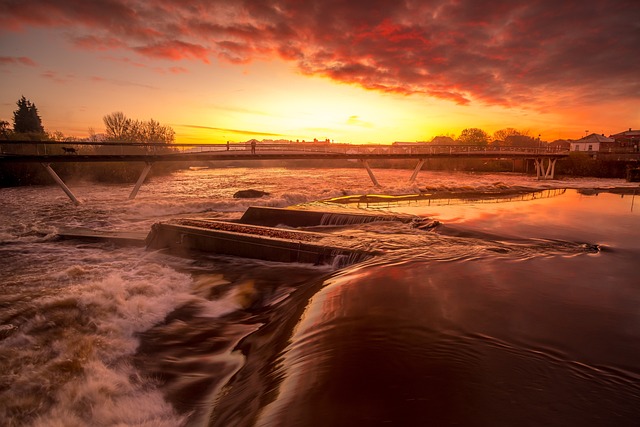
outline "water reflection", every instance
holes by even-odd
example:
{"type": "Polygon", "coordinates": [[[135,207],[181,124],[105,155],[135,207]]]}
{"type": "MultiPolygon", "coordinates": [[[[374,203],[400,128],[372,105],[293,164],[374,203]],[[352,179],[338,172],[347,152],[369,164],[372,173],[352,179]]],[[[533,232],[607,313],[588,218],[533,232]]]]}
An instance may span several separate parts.
{"type": "Polygon", "coordinates": [[[601,283],[590,280],[601,266],[589,268],[585,258],[537,259],[505,266],[502,260],[462,261],[453,267],[447,263],[426,264],[421,262],[392,265],[380,265],[335,278],[313,297],[284,352],[277,376],[284,377],[276,400],[264,409],[257,425],[375,425],[389,423],[400,425],[600,425],[604,424],[633,425],[640,415],[640,369],[634,357],[639,351],[640,332],[630,324],[638,325],[638,294],[629,281],[640,283],[640,274],[601,283]],[[566,286],[566,274],[574,275],[575,286],[566,286]]]}
{"type": "Polygon", "coordinates": [[[459,200],[455,203],[436,205],[424,205],[425,201],[415,205],[390,204],[384,208],[393,212],[423,216],[435,219],[450,227],[456,227],[462,229],[473,229],[476,233],[501,234],[508,238],[539,239],[578,241],[610,247],[639,248],[640,244],[638,229],[640,225],[640,212],[632,209],[635,202],[635,189],[618,190],[614,192],[601,190],[595,193],[572,189],[568,190],[540,192],[547,197],[538,197],[531,193],[526,200],[492,199],[492,204],[481,200],[459,200]]]}
{"type": "Polygon", "coordinates": [[[550,189],[535,191],[525,191],[513,190],[491,193],[472,191],[466,192],[458,191],[451,193],[440,192],[434,193],[424,193],[401,195],[378,195],[374,194],[341,196],[325,200],[324,203],[331,204],[337,204],[357,208],[369,208],[374,209],[404,207],[424,207],[448,205],[473,204],[484,204],[526,201],[555,197],[565,194],[566,189],[550,189]]]}

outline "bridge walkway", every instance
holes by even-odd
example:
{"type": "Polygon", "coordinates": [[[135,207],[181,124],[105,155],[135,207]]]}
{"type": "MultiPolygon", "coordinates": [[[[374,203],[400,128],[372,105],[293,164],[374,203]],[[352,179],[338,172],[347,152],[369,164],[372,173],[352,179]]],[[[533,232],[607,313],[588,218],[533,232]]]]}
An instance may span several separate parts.
{"type": "Polygon", "coordinates": [[[171,144],[116,142],[67,142],[45,141],[0,141],[0,163],[40,163],[75,204],[79,204],[78,199],[51,167],[51,163],[70,162],[142,162],[146,164],[129,197],[134,199],[155,162],[245,161],[274,160],[347,160],[360,162],[365,168],[374,186],[380,186],[369,164],[369,160],[392,159],[415,159],[417,163],[408,181],[413,183],[427,159],[445,158],[514,159],[533,159],[538,179],[554,179],[556,160],[568,156],[568,151],[554,149],[546,146],[524,147],[474,146],[464,145],[435,145],[416,143],[385,145],[368,144],[364,145],[320,143],[258,144],[245,143],[223,144],[171,144]]]}

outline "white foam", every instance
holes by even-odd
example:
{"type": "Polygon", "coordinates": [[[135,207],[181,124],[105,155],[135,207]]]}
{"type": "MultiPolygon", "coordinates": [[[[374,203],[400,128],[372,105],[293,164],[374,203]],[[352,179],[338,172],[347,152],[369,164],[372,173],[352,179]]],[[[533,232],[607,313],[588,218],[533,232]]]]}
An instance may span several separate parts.
{"type": "Polygon", "coordinates": [[[134,268],[113,270],[100,280],[90,279],[70,286],[57,294],[34,301],[42,310],[21,327],[21,331],[3,340],[1,348],[15,354],[22,353],[25,362],[13,383],[17,390],[28,390],[34,387],[51,392],[55,403],[47,412],[40,414],[34,425],[38,426],[65,425],[143,425],[176,426],[184,421],[163,398],[161,392],[151,385],[148,379],[141,378],[129,361],[139,345],[137,334],[162,321],[170,311],[194,298],[190,293],[191,278],[168,267],[144,261],[134,268]],[[56,336],[49,346],[42,346],[56,336]],[[29,360],[37,360],[39,364],[32,364],[29,360]]]}

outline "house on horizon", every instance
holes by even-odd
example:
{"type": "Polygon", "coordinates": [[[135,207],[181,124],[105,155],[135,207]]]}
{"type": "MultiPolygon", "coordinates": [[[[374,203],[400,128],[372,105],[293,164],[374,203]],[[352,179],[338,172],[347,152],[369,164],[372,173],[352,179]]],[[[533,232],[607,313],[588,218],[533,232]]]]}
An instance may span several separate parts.
{"type": "Polygon", "coordinates": [[[554,149],[570,151],[571,149],[571,145],[572,141],[570,140],[562,139],[558,139],[549,143],[549,147],[554,149]]]}
{"type": "Polygon", "coordinates": [[[616,141],[612,138],[605,137],[604,134],[599,134],[593,133],[578,140],[571,141],[571,151],[592,152],[590,153],[601,151],[606,148],[607,149],[611,147],[616,141]]]}
{"type": "Polygon", "coordinates": [[[628,130],[616,134],[610,135],[610,138],[614,139],[617,148],[619,148],[623,151],[627,151],[638,152],[640,145],[640,130],[634,130],[630,127],[628,130]]]}

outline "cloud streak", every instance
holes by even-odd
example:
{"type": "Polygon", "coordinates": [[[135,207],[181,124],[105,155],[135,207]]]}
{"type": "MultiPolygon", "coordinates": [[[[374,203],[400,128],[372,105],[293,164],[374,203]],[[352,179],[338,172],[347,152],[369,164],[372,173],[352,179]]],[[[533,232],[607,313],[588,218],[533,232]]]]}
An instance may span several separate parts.
{"type": "Polygon", "coordinates": [[[36,62],[31,59],[27,57],[16,57],[0,56],[0,65],[4,64],[13,65],[17,64],[26,66],[35,67],[38,65],[36,62]]]}
{"type": "Polygon", "coordinates": [[[637,99],[640,95],[637,75],[640,64],[637,48],[640,44],[640,3],[630,0],[617,0],[513,2],[509,0],[497,0],[488,4],[471,0],[377,0],[348,2],[336,0],[239,0],[235,1],[175,0],[144,1],[102,0],[92,2],[32,0],[28,9],[16,1],[0,1],[0,29],[14,31],[28,27],[63,27],[70,31],[70,40],[77,48],[104,51],[120,49],[151,59],[200,61],[207,64],[214,57],[232,63],[244,63],[259,59],[278,57],[294,63],[303,74],[316,75],[378,91],[403,94],[416,94],[448,100],[458,104],[480,103],[488,105],[544,107],[549,96],[588,94],[591,99],[637,99]]]}
{"type": "Polygon", "coordinates": [[[287,135],[282,134],[262,132],[257,131],[243,130],[224,128],[212,127],[196,125],[180,124],[179,126],[194,129],[200,129],[217,131],[244,135],[257,136],[268,136],[281,137],[287,135]]]}

